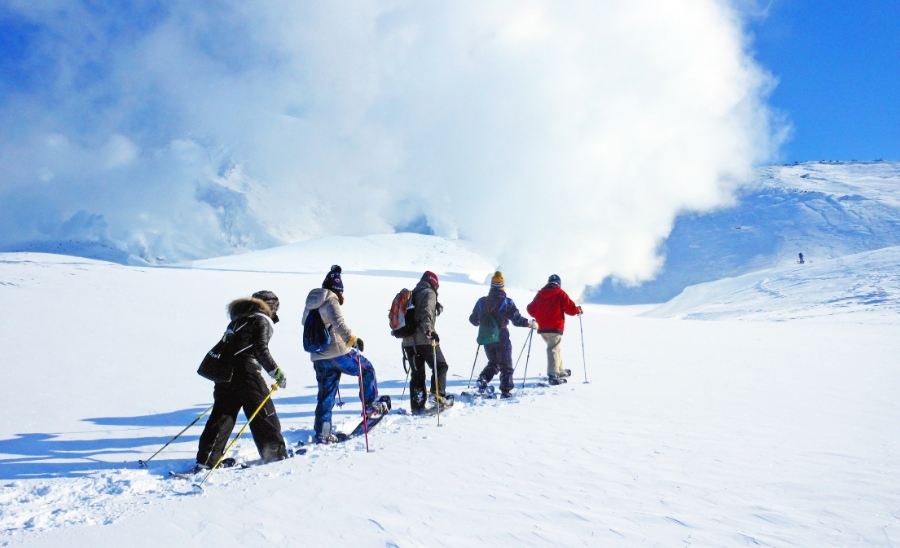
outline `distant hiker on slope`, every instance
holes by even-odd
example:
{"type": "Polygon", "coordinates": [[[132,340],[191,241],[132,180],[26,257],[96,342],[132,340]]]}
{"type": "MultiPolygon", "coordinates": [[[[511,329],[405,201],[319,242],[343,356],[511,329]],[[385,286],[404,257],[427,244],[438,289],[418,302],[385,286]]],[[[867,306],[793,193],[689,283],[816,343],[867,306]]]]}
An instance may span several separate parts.
{"type": "Polygon", "coordinates": [[[533,300],[527,307],[527,311],[537,322],[539,326],[538,331],[547,344],[547,353],[548,361],[547,372],[551,386],[566,383],[565,377],[570,376],[571,370],[562,368],[561,340],[563,335],[565,323],[565,315],[574,316],[583,312],[581,307],[575,304],[561,287],[561,281],[558,275],[554,274],[549,277],[548,282],[537,294],[533,300]]]}
{"type": "Polygon", "coordinates": [[[426,364],[432,371],[431,393],[435,395],[435,381],[437,381],[439,393],[434,400],[441,405],[446,405],[446,381],[448,365],[439,346],[440,339],[435,329],[436,320],[443,308],[437,300],[437,293],[439,285],[438,276],[432,272],[426,271],[412,292],[412,304],[414,308],[414,323],[416,329],[412,336],[404,338],[402,344],[410,365],[410,394],[411,410],[414,414],[425,410],[427,400],[426,391],[426,364]]]}
{"type": "Polygon", "coordinates": [[[331,432],[331,418],[336,394],[342,373],[358,376],[361,368],[364,400],[366,406],[365,413],[367,417],[385,413],[388,408],[378,398],[377,383],[373,364],[360,353],[364,348],[363,341],[355,336],[345,323],[340,307],[344,302],[344,288],[341,277],[341,268],[335,264],[327,275],[321,288],[312,290],[307,296],[303,318],[305,340],[307,321],[312,314],[317,314],[325,331],[324,335],[330,337],[330,341],[319,351],[310,353],[318,384],[318,393],[314,427],[317,443],[331,443],[339,440],[331,432]]]}
{"type": "MultiPolygon", "coordinates": [[[[501,398],[510,398],[513,385],[513,372],[512,349],[507,324],[511,322],[518,327],[532,327],[534,323],[521,315],[512,299],[506,296],[502,272],[496,271],[491,280],[491,287],[487,296],[478,299],[469,320],[474,326],[490,326],[492,330],[496,327],[496,334],[491,338],[497,341],[483,345],[489,362],[477,379],[479,390],[484,391],[493,377],[500,371],[501,398]]],[[[483,335],[479,329],[479,339],[483,335]]]]}
{"type": "MultiPolygon", "coordinates": [[[[199,441],[197,460],[193,473],[213,467],[221,457],[236,422],[239,410],[243,408],[245,416],[249,418],[269,395],[269,387],[261,374],[263,368],[283,389],[286,385],[286,378],[269,352],[268,343],[274,333],[274,325],[278,320],[279,299],[272,291],[258,291],[249,299],[237,299],[228,305],[232,328],[243,327],[234,332],[235,348],[247,350],[236,354],[231,382],[217,382],[214,387],[214,405],[199,441]]],[[[281,427],[273,401],[269,398],[249,426],[258,451],[264,462],[284,459],[288,456],[284,439],[281,434],[281,427]]]]}

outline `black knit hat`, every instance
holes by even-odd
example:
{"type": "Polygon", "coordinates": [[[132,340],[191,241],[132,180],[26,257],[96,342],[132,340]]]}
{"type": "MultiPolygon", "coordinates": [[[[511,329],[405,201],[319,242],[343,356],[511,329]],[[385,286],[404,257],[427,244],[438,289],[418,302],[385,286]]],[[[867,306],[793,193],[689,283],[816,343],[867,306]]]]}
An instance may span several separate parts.
{"type": "Polygon", "coordinates": [[[559,276],[555,274],[554,274],[549,277],[548,282],[548,283],[555,284],[561,286],[561,280],[559,276]]]}
{"type": "Polygon", "coordinates": [[[279,300],[277,296],[272,291],[266,290],[261,290],[263,291],[258,291],[252,295],[252,298],[258,299],[266,303],[269,307],[273,314],[277,312],[279,307],[279,300]]]}
{"type": "Polygon", "coordinates": [[[341,277],[342,268],[338,265],[333,265],[330,271],[323,282],[322,287],[339,293],[343,293],[344,289],[341,277]]]}

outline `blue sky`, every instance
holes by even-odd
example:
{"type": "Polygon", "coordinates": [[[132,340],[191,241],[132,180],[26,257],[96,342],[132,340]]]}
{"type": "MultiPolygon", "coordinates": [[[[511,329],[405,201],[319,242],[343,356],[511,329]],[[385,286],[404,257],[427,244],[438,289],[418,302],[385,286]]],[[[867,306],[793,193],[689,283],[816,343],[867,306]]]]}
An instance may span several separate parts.
{"type": "Polygon", "coordinates": [[[751,20],[756,58],[779,79],[779,84],[770,98],[771,105],[787,114],[794,128],[791,140],[783,146],[781,158],[787,161],[834,159],[849,160],[900,159],[900,0],[774,0],[765,15],[751,20]]]}

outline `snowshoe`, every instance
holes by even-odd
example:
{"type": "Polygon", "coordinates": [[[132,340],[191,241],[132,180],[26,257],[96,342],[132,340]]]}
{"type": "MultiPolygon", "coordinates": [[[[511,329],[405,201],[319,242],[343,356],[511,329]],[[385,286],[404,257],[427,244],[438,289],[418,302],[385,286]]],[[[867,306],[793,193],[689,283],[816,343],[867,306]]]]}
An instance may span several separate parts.
{"type": "Polygon", "coordinates": [[[512,397],[512,395],[511,391],[507,390],[501,390],[501,396],[500,394],[501,399],[507,399],[512,397]]]}
{"type": "Polygon", "coordinates": [[[571,370],[569,369],[562,369],[558,375],[558,376],[562,378],[570,377],[571,375],[571,370]]]}
{"type": "Polygon", "coordinates": [[[367,406],[366,413],[366,417],[371,418],[378,416],[382,416],[388,413],[391,409],[391,401],[390,396],[385,395],[380,397],[375,403],[370,406],[367,406]]]}
{"type": "Polygon", "coordinates": [[[554,376],[550,376],[549,379],[549,385],[554,386],[563,384],[567,383],[567,380],[563,377],[554,376]]]}

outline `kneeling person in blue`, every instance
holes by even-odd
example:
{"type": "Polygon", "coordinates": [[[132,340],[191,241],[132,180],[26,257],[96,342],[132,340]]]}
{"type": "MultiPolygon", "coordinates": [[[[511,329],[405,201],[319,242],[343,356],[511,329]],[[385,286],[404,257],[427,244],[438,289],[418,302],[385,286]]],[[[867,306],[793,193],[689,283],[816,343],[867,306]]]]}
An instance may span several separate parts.
{"type": "Polygon", "coordinates": [[[488,358],[488,364],[479,375],[477,383],[480,390],[485,390],[492,379],[499,371],[501,396],[505,398],[510,397],[513,386],[513,374],[512,347],[509,336],[508,322],[518,327],[533,327],[533,321],[529,320],[521,315],[512,299],[506,296],[503,276],[501,272],[497,270],[491,280],[491,287],[487,296],[478,300],[469,319],[470,323],[475,326],[480,326],[488,315],[492,316],[499,329],[499,342],[485,344],[485,352],[488,358]]]}
{"type": "Polygon", "coordinates": [[[341,267],[334,265],[320,288],[312,290],[307,297],[303,318],[304,326],[311,311],[317,311],[331,337],[331,342],[323,351],[310,353],[318,384],[318,393],[314,427],[317,443],[330,443],[338,440],[331,432],[331,418],[336,394],[342,373],[358,376],[361,368],[363,393],[366,408],[365,412],[367,417],[385,413],[387,409],[386,405],[378,400],[377,383],[373,364],[360,353],[364,348],[363,341],[354,335],[346,324],[342,315],[341,306],[344,301],[344,288],[341,277],[341,267]]]}

